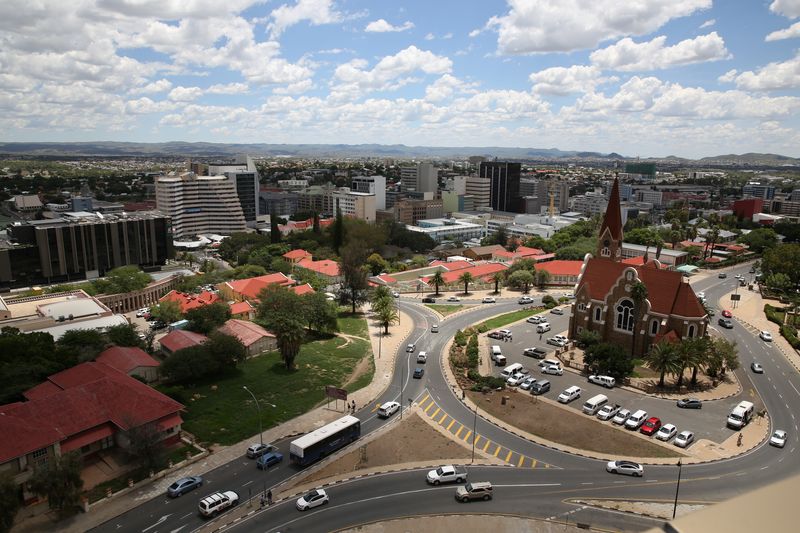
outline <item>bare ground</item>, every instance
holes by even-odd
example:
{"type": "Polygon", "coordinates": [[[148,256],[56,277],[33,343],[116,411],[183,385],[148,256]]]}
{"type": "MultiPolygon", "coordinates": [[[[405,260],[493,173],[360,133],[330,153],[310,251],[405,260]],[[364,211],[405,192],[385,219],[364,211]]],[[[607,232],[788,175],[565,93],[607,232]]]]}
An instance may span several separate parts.
{"type": "Polygon", "coordinates": [[[360,470],[403,463],[431,461],[441,459],[470,459],[470,451],[454,441],[447,438],[424,421],[415,412],[405,416],[402,421],[389,431],[350,452],[299,481],[304,484],[360,470]]]}
{"type": "Polygon", "coordinates": [[[630,432],[612,427],[580,413],[553,405],[534,396],[513,391],[484,394],[469,391],[468,395],[483,410],[515,427],[553,442],[579,449],[615,456],[638,457],[683,457],[681,453],[666,448],[630,432]],[[506,405],[501,405],[501,398],[504,394],[510,398],[506,405]]]}

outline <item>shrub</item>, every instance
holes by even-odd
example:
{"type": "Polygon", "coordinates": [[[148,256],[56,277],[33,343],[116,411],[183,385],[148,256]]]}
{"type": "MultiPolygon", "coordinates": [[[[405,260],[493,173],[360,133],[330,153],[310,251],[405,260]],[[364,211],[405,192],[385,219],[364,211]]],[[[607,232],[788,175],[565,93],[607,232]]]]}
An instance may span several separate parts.
{"type": "Polygon", "coordinates": [[[506,384],[503,378],[492,376],[483,376],[475,370],[470,370],[468,373],[468,378],[475,383],[474,384],[471,390],[481,392],[484,388],[497,389],[504,389],[506,384]]]}
{"type": "Polygon", "coordinates": [[[550,294],[546,295],[542,298],[542,303],[545,305],[551,304],[555,305],[556,301],[550,294]]]}
{"type": "Polygon", "coordinates": [[[782,326],[784,322],[782,315],[783,311],[775,307],[765,303],[764,308],[764,312],[768,320],[782,326]]]}
{"type": "Polygon", "coordinates": [[[455,345],[462,347],[466,346],[468,339],[466,334],[460,330],[458,330],[455,335],[454,340],[455,345]]]}
{"type": "Polygon", "coordinates": [[[781,335],[789,342],[792,347],[796,349],[800,348],[800,339],[797,335],[798,332],[796,327],[789,325],[782,325],[780,329],[781,335]]]}

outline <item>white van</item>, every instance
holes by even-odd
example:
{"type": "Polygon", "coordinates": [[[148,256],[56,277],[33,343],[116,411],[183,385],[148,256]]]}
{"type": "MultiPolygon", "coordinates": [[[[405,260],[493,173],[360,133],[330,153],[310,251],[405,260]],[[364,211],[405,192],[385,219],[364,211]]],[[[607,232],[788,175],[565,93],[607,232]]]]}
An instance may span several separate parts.
{"type": "Polygon", "coordinates": [[[507,361],[506,357],[501,354],[494,357],[495,365],[498,366],[502,366],[506,365],[507,361]]]}
{"type": "Polygon", "coordinates": [[[538,333],[542,333],[547,332],[551,330],[551,328],[550,324],[545,322],[546,323],[541,323],[537,325],[536,332],[538,333]]]}
{"type": "Polygon", "coordinates": [[[492,345],[490,349],[492,359],[496,361],[496,357],[502,355],[502,353],[501,349],[499,345],[492,345]]]}
{"type": "Polygon", "coordinates": [[[523,365],[519,363],[514,363],[504,368],[500,375],[502,378],[507,379],[514,374],[522,369],[523,369],[523,365]]]}
{"type": "Polygon", "coordinates": [[[648,416],[647,412],[643,410],[636,410],[625,422],[624,427],[628,429],[635,430],[637,429],[644,423],[648,416]]]}
{"type": "Polygon", "coordinates": [[[731,412],[727,419],[727,425],[732,428],[736,429],[740,429],[746,425],[750,420],[753,414],[754,408],[754,403],[747,401],[742,401],[731,412]]]}
{"type": "Polygon", "coordinates": [[[608,397],[602,394],[598,394],[585,402],[582,409],[584,413],[593,416],[604,406],[608,403],[608,397]]]}

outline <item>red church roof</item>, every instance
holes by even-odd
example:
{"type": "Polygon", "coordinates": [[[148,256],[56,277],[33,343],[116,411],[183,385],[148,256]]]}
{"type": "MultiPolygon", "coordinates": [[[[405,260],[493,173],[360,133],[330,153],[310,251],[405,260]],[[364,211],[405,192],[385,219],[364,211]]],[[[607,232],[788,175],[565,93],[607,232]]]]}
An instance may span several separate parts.
{"type": "Polygon", "coordinates": [[[617,239],[621,244],[623,237],[623,226],[621,220],[619,188],[619,180],[615,178],[609,200],[606,213],[598,234],[602,236],[606,228],[610,230],[612,238],[617,239]]]}

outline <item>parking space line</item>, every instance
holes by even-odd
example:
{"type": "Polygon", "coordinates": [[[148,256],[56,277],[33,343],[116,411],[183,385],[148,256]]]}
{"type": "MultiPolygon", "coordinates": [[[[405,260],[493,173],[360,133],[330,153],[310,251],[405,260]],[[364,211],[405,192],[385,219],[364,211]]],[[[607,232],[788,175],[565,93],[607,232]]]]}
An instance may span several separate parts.
{"type": "Polygon", "coordinates": [[[482,450],[483,451],[485,452],[492,441],[487,439],[487,441],[482,450]]]}
{"type": "Polygon", "coordinates": [[[472,435],[472,431],[470,430],[469,429],[466,435],[465,435],[463,439],[464,441],[468,441],[470,436],[472,435]]]}
{"type": "Polygon", "coordinates": [[[461,426],[457,432],[456,432],[455,436],[456,438],[460,438],[461,431],[462,432],[465,428],[465,426],[461,425],[461,426]]]}
{"type": "Polygon", "coordinates": [[[538,461],[535,459],[531,458],[532,464],[531,463],[531,468],[536,468],[538,461]]]}
{"type": "Polygon", "coordinates": [[[449,432],[451,428],[455,423],[456,422],[455,419],[452,419],[450,423],[447,427],[446,430],[449,432]]]}
{"type": "Polygon", "coordinates": [[[442,417],[439,421],[438,423],[441,425],[442,425],[444,421],[448,416],[447,412],[443,413],[442,417]]]}
{"type": "Polygon", "coordinates": [[[511,457],[513,453],[510,449],[505,459],[505,462],[510,462],[511,457]]]}
{"type": "Polygon", "coordinates": [[[430,395],[428,394],[424,395],[426,396],[418,403],[421,405],[427,401],[430,397],[430,395]]]}
{"type": "Polygon", "coordinates": [[[431,418],[435,418],[437,415],[441,410],[442,409],[437,407],[436,411],[431,415],[431,418]]]}
{"type": "Polygon", "coordinates": [[[524,463],[525,456],[521,455],[519,461],[517,465],[517,467],[522,467],[522,466],[524,463]]]}
{"type": "Polygon", "coordinates": [[[477,446],[477,442],[483,437],[480,435],[476,434],[472,443],[474,445],[472,446],[477,446]]]}
{"type": "Polygon", "coordinates": [[[428,411],[431,411],[429,410],[437,404],[433,401],[432,401],[430,405],[424,410],[425,414],[428,414],[428,411]]]}
{"type": "Polygon", "coordinates": [[[497,445],[497,447],[493,455],[496,457],[497,457],[501,449],[501,446],[499,445],[497,445]]]}

